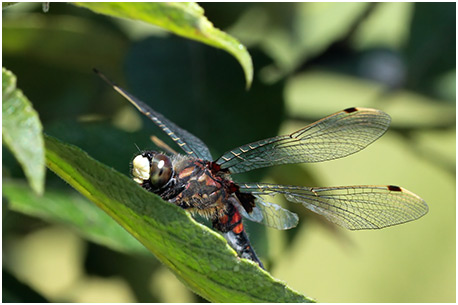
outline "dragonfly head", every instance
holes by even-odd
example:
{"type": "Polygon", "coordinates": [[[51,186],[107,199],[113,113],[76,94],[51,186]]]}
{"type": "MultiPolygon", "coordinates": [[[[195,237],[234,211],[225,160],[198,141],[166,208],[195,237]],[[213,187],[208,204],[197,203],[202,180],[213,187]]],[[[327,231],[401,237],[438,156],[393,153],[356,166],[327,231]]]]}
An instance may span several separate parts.
{"type": "Polygon", "coordinates": [[[132,170],[133,180],[142,185],[146,181],[153,192],[157,191],[167,185],[171,180],[173,176],[174,172],[172,163],[169,157],[163,154],[152,151],[147,151],[140,154],[135,157],[132,162],[132,170]]]}

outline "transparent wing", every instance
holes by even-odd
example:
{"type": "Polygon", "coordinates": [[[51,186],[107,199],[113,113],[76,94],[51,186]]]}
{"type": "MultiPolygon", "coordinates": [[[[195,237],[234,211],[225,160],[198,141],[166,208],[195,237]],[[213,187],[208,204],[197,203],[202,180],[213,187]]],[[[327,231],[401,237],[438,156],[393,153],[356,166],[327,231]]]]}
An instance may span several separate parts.
{"type": "Polygon", "coordinates": [[[200,139],[187,131],[179,127],[159,113],[150,108],[150,107],[135,97],[125,90],[116,85],[100,72],[94,69],[94,71],[132,104],[142,113],[152,120],[160,128],[188,154],[206,160],[212,160],[212,157],[208,148],[200,139]]]}
{"type": "Polygon", "coordinates": [[[254,195],[269,195],[280,194],[284,195],[287,200],[303,204],[308,209],[320,215],[324,216],[327,220],[351,230],[374,229],[378,229],[403,223],[417,219],[426,214],[428,210],[428,206],[423,199],[407,190],[397,186],[358,186],[313,188],[294,186],[288,186],[269,184],[251,183],[253,184],[240,184],[240,191],[250,192],[254,195]]]}
{"type": "Polygon", "coordinates": [[[251,143],[237,148],[223,154],[216,162],[224,169],[228,169],[233,173],[238,173],[269,166],[283,164],[310,162],[319,162],[344,157],[361,150],[384,134],[390,123],[389,115],[379,110],[364,108],[348,108],[309,125],[289,135],[279,136],[251,143]]]}
{"type": "Polygon", "coordinates": [[[276,204],[264,201],[258,196],[254,196],[257,198],[255,200],[256,206],[254,207],[252,212],[248,213],[242,208],[239,209],[240,213],[246,218],[254,222],[261,223],[273,228],[280,230],[286,230],[294,227],[297,225],[299,218],[296,214],[276,204]]]}

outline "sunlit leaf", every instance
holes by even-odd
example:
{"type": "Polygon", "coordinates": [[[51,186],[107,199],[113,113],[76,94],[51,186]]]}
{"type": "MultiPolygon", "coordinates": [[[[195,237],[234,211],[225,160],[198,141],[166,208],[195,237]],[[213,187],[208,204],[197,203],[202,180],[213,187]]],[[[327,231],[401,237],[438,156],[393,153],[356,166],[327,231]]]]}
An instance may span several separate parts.
{"type": "Polygon", "coordinates": [[[224,32],[214,27],[212,23],[205,17],[203,9],[197,4],[192,2],[188,3],[175,2],[171,3],[121,2],[77,2],[76,4],[90,9],[95,12],[117,17],[143,21],[163,28],[184,37],[202,42],[211,46],[223,49],[233,55],[239,62],[244,70],[247,87],[251,86],[253,75],[253,67],[251,58],[245,47],[241,43],[231,36],[224,32]]]}
{"type": "Polygon", "coordinates": [[[171,269],[178,278],[196,293],[212,302],[306,302],[311,300],[287,287],[284,283],[277,281],[252,262],[239,259],[234,252],[220,235],[193,220],[188,213],[176,206],[163,201],[159,197],[144,190],[125,176],[89,157],[86,153],[75,147],[64,144],[51,137],[46,137],[46,158],[48,167],[107,213],[136,238],[160,260],[171,269]]]}
{"type": "Polygon", "coordinates": [[[44,188],[45,166],[44,146],[42,135],[42,126],[37,113],[33,108],[31,103],[24,95],[21,90],[16,88],[16,78],[11,71],[2,67],[2,137],[3,141],[12,152],[21,165],[28,180],[32,188],[36,193],[41,194],[44,188]]]}

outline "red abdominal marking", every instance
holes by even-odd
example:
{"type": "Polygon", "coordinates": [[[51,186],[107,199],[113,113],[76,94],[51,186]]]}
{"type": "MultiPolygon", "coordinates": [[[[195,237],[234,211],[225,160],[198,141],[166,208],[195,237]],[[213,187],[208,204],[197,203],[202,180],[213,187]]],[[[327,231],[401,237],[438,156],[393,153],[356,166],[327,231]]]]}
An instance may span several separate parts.
{"type": "Polygon", "coordinates": [[[231,220],[231,224],[235,224],[241,221],[241,217],[239,213],[238,212],[234,213],[234,214],[231,220]]]}
{"type": "Polygon", "coordinates": [[[243,224],[241,222],[231,230],[236,234],[240,234],[244,229],[243,224]]]}

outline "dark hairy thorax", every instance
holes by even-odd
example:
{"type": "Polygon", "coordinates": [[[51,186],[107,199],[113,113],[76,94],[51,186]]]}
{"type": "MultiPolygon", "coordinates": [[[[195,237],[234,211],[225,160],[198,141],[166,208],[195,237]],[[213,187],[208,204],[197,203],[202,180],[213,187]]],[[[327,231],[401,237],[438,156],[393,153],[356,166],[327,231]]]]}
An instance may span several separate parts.
{"type": "MultiPolygon", "coordinates": [[[[164,199],[192,212],[197,213],[209,219],[213,220],[224,215],[229,203],[228,199],[232,196],[239,196],[240,192],[237,185],[233,183],[228,172],[220,169],[219,166],[212,162],[193,158],[186,156],[179,156],[172,158],[172,162],[175,172],[172,182],[166,187],[155,192],[164,199]]],[[[245,201],[253,201],[254,197],[248,193],[244,195],[240,195],[245,201]]],[[[148,183],[147,181],[142,186],[148,190],[148,183]]],[[[248,203],[247,207],[251,206],[248,203]]]]}

